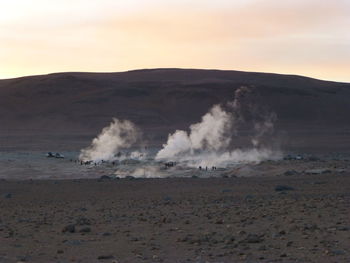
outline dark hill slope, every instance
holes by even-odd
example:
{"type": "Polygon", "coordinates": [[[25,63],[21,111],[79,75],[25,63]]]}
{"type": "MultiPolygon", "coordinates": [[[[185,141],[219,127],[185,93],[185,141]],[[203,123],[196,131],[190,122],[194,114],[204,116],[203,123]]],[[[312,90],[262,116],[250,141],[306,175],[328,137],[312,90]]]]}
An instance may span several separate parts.
{"type": "Polygon", "coordinates": [[[335,130],[343,130],[350,126],[350,84],[324,81],[299,76],[231,71],[183,69],[150,69],[116,73],[59,73],[4,80],[0,80],[0,129],[2,134],[18,135],[23,134],[81,134],[90,135],[94,134],[109,123],[112,117],[130,119],[143,128],[150,138],[164,138],[169,131],[178,128],[185,128],[191,123],[198,121],[203,114],[214,104],[233,99],[234,90],[243,85],[254,85],[267,105],[278,114],[277,128],[291,133],[301,131],[314,129],[335,130]]]}

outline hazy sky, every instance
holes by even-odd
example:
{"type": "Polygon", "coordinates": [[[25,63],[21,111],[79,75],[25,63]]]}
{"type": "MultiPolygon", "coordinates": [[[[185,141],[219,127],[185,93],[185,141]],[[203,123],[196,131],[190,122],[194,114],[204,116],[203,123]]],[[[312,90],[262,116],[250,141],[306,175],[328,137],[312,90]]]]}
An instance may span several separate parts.
{"type": "Polygon", "coordinates": [[[238,70],[300,74],[318,78],[350,82],[350,0],[184,0],[0,0],[0,78],[65,71],[122,71],[131,69],[165,67],[233,69],[238,70]]]}

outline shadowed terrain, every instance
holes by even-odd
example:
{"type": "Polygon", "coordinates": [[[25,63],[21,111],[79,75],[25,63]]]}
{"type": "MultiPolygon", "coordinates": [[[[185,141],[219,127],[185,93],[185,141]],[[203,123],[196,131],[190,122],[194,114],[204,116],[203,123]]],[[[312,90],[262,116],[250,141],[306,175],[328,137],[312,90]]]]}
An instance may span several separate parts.
{"type": "Polygon", "coordinates": [[[198,122],[203,114],[214,104],[225,102],[233,99],[234,91],[242,85],[255,86],[265,104],[278,115],[276,127],[285,148],[312,151],[346,150],[350,144],[349,136],[350,132],[350,84],[324,81],[299,76],[233,71],[182,69],[150,69],[115,73],[59,73],[4,80],[0,80],[0,133],[1,139],[0,148],[4,150],[16,148],[43,150],[50,147],[77,149],[85,145],[104,127],[115,117],[122,119],[128,119],[140,126],[150,144],[160,145],[165,142],[168,133],[178,129],[186,129],[191,123],[198,122]]]}

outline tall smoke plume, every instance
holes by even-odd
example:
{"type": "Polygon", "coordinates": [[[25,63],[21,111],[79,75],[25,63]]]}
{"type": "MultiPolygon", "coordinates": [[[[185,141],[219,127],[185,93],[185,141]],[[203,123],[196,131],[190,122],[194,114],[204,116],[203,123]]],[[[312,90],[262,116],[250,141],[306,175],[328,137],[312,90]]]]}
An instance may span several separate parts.
{"type": "MultiPolygon", "coordinates": [[[[113,118],[113,120],[108,127],[103,128],[100,134],[95,138],[93,140],[90,146],[86,148],[81,150],[79,157],[80,160],[85,161],[92,161],[96,162],[104,160],[105,161],[111,161],[117,159],[120,150],[127,149],[133,146],[140,138],[140,132],[138,128],[131,122],[127,120],[118,120],[117,118],[113,118]]],[[[131,157],[137,153],[131,153],[131,157]]]]}
{"type": "Polygon", "coordinates": [[[242,87],[235,91],[235,95],[234,100],[223,105],[214,105],[202,118],[201,122],[191,125],[188,132],[182,130],[178,130],[169,135],[167,143],[163,145],[163,148],[156,154],[156,160],[169,160],[183,162],[190,166],[225,166],[237,162],[259,162],[268,159],[276,159],[280,157],[280,153],[272,148],[264,142],[265,137],[272,134],[274,130],[274,122],[277,116],[261,104],[258,95],[254,88],[242,87]],[[235,137],[238,138],[243,129],[249,130],[254,132],[250,136],[250,144],[242,149],[235,146],[235,137]]]}

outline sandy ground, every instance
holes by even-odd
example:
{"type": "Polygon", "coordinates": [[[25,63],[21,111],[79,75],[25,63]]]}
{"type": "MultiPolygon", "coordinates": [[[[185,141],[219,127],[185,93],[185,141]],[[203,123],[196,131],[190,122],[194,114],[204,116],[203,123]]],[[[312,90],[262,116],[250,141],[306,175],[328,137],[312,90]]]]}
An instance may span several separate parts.
{"type": "Polygon", "coordinates": [[[161,262],[350,262],[350,173],[344,172],[310,175],[302,174],[275,176],[261,176],[230,178],[211,178],[207,179],[191,178],[97,180],[68,180],[0,181],[0,262],[161,262]]]}

